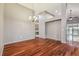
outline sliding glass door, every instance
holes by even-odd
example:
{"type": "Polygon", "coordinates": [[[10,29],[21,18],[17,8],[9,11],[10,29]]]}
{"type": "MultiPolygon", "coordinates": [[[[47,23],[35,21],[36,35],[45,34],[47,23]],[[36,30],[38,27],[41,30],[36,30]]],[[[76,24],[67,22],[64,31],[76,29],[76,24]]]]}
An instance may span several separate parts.
{"type": "MultiPolygon", "coordinates": [[[[68,20],[67,23],[67,31],[66,35],[67,33],[66,38],[68,43],[74,45],[72,44],[79,43],[79,24],[77,20],[75,21],[74,22],[75,18],[74,20],[68,20]]],[[[78,18],[78,20],[79,20],[79,19],[78,18]]]]}

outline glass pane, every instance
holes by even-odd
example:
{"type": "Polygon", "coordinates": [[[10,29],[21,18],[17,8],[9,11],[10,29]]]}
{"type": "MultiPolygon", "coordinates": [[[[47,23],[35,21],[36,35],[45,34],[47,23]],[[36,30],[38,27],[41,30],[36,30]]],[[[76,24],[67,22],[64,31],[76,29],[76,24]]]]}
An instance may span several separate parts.
{"type": "Polygon", "coordinates": [[[72,35],[67,35],[67,37],[68,41],[72,41],[72,35]]]}

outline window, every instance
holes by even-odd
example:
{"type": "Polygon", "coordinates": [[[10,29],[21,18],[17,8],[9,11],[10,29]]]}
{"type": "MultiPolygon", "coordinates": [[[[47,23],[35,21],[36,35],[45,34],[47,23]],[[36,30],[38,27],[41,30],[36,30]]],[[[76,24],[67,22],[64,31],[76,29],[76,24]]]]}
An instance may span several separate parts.
{"type": "Polygon", "coordinates": [[[74,40],[72,41],[77,41],[79,38],[79,24],[68,24],[67,27],[67,40],[71,41],[74,40]]]}

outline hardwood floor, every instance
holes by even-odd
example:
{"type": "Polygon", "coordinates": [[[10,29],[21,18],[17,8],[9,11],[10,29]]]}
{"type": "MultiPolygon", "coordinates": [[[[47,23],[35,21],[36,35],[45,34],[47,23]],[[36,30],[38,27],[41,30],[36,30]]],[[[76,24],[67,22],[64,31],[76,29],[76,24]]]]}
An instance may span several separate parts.
{"type": "Polygon", "coordinates": [[[79,48],[73,47],[66,44],[61,43],[60,41],[56,41],[51,39],[40,39],[36,38],[38,39],[34,39],[26,41],[16,43],[7,45],[5,45],[4,49],[3,56],[79,56],[79,48]]]}

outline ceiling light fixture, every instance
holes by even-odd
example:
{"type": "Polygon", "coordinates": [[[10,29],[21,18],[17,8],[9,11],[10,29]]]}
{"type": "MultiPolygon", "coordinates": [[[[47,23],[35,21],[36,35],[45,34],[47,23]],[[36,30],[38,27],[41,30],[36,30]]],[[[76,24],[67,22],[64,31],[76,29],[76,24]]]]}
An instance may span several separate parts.
{"type": "Polygon", "coordinates": [[[70,10],[70,11],[69,19],[67,20],[72,20],[72,10],[70,10]]]}
{"type": "Polygon", "coordinates": [[[37,21],[38,17],[39,16],[29,16],[29,20],[33,22],[37,21]]]}

